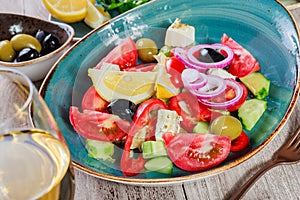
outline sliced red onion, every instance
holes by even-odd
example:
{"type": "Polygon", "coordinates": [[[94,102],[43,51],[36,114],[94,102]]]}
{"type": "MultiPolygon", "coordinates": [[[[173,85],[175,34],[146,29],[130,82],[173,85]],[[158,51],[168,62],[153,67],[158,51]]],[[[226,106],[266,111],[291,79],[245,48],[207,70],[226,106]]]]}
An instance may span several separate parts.
{"type": "Polygon", "coordinates": [[[214,98],[220,95],[225,91],[226,87],[225,80],[217,76],[211,75],[206,75],[207,79],[207,84],[204,85],[204,86],[197,89],[191,90],[189,91],[193,94],[199,99],[209,99],[214,98]]]}
{"type": "Polygon", "coordinates": [[[175,57],[187,67],[190,68],[198,70],[199,72],[203,72],[204,73],[207,69],[208,68],[204,68],[200,66],[195,65],[190,62],[187,57],[187,49],[184,49],[182,48],[177,47],[173,49],[173,53],[175,57]]]}
{"type": "Polygon", "coordinates": [[[181,78],[183,82],[185,88],[189,90],[196,90],[200,88],[205,86],[207,83],[208,82],[207,77],[205,74],[201,73],[194,69],[188,68],[182,71],[181,78]]]}
{"type": "Polygon", "coordinates": [[[199,101],[205,105],[212,108],[216,109],[225,110],[230,107],[236,104],[241,98],[243,94],[243,89],[235,80],[229,79],[224,79],[226,85],[227,85],[235,90],[235,92],[236,96],[232,99],[228,101],[220,102],[214,102],[210,100],[206,99],[199,99],[199,101]]]}
{"type": "Polygon", "coordinates": [[[191,47],[187,52],[186,56],[189,63],[194,66],[195,65],[205,69],[212,68],[223,68],[229,65],[232,61],[234,53],[233,52],[228,46],[222,44],[216,43],[218,44],[202,44],[191,47]],[[204,48],[211,48],[217,51],[222,51],[226,52],[226,58],[223,60],[222,61],[209,63],[205,62],[201,62],[199,59],[194,56],[194,54],[204,48]]]}

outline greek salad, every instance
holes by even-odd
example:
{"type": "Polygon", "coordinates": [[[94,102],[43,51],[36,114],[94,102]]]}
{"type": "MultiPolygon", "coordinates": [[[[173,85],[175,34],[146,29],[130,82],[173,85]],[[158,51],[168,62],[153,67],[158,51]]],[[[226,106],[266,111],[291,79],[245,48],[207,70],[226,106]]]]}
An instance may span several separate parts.
{"type": "Polygon", "coordinates": [[[250,145],[250,140],[246,132],[251,130],[260,119],[267,107],[267,103],[265,99],[269,93],[270,82],[260,71],[260,65],[253,55],[232,38],[224,33],[219,43],[209,44],[197,44],[195,40],[195,28],[176,19],[166,32],[164,47],[159,48],[152,38],[141,38],[135,41],[130,36],[125,39],[102,59],[94,68],[87,69],[93,84],[86,92],[82,100],[81,108],[70,106],[70,121],[75,131],[87,140],[85,146],[90,157],[118,163],[122,172],[126,176],[134,176],[147,170],[172,176],[174,166],[186,171],[195,172],[206,170],[221,164],[231,152],[241,151],[250,145]],[[122,155],[119,159],[113,153],[116,147],[122,147],[122,155]]]}

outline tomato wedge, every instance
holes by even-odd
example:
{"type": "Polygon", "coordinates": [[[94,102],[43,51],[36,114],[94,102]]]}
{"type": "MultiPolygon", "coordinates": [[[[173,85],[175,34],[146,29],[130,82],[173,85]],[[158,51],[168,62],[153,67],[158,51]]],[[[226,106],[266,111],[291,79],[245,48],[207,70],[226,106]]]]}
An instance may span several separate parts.
{"type": "Polygon", "coordinates": [[[108,112],[107,109],[107,107],[109,103],[102,98],[96,91],[94,86],[91,86],[86,92],[82,100],[82,110],[92,110],[104,112],[108,112]]]}
{"type": "Polygon", "coordinates": [[[181,74],[184,69],[186,69],[185,65],[181,62],[175,57],[171,57],[166,60],[166,68],[167,72],[170,76],[170,79],[174,86],[177,88],[183,87],[183,83],[181,78],[181,74]]]}
{"type": "Polygon", "coordinates": [[[243,131],[242,132],[236,139],[234,139],[231,143],[231,148],[230,150],[234,152],[243,150],[245,148],[249,145],[250,141],[250,140],[247,134],[243,131]]]}
{"type": "Polygon", "coordinates": [[[229,72],[235,76],[240,77],[242,77],[260,69],[260,65],[250,52],[245,49],[233,39],[228,37],[226,34],[223,34],[221,41],[222,44],[226,45],[232,49],[234,53],[234,56],[232,61],[229,67],[228,72],[229,72]]]}
{"type": "Polygon", "coordinates": [[[209,169],[218,165],[224,161],[227,157],[230,151],[231,142],[230,137],[226,136],[221,136],[210,134],[203,134],[183,133],[179,133],[181,134],[176,134],[173,138],[169,136],[162,138],[170,138],[172,141],[165,141],[168,154],[173,163],[178,167],[184,170],[192,172],[200,171],[204,170],[209,169]]]}
{"type": "Polygon", "coordinates": [[[70,106],[70,121],[74,128],[77,133],[86,138],[95,140],[104,141],[116,142],[122,140],[127,135],[130,125],[128,121],[122,119],[115,115],[110,114],[96,111],[89,110],[85,110],[81,114],[76,106],[70,106]]]}
{"type": "Polygon", "coordinates": [[[117,46],[111,51],[97,64],[95,68],[98,69],[100,69],[101,68],[103,63],[110,63],[114,64],[119,65],[120,69],[122,70],[129,67],[135,66],[137,62],[138,58],[138,54],[137,49],[135,43],[131,38],[132,37],[128,37],[122,41],[122,43],[117,46]]]}

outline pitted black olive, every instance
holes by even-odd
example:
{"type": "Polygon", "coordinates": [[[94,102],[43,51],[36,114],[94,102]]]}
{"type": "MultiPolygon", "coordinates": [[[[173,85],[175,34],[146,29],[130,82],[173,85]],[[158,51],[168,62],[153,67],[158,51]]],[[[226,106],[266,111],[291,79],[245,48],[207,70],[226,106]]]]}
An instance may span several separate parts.
{"type": "Polygon", "coordinates": [[[43,41],[47,34],[48,36],[48,33],[43,30],[40,29],[36,32],[35,37],[42,45],[42,43],[43,41]]]}
{"type": "Polygon", "coordinates": [[[202,48],[201,50],[200,48],[199,59],[202,62],[208,63],[219,62],[225,59],[226,57],[219,52],[214,49],[210,48],[202,48]]]}
{"type": "Polygon", "coordinates": [[[61,44],[58,38],[52,35],[53,34],[48,34],[44,39],[42,43],[42,50],[41,54],[44,55],[45,55],[55,50],[61,46],[61,44]]]}
{"type": "Polygon", "coordinates": [[[135,112],[137,108],[137,104],[136,106],[133,102],[123,99],[119,99],[112,101],[107,107],[108,111],[112,114],[117,115],[122,119],[126,120],[130,122],[132,122],[133,117],[135,112]]]}
{"type": "Polygon", "coordinates": [[[36,58],[39,57],[39,52],[38,54],[37,50],[30,48],[25,48],[21,50],[18,54],[18,55],[15,60],[17,62],[19,62],[31,60],[36,58]]]}

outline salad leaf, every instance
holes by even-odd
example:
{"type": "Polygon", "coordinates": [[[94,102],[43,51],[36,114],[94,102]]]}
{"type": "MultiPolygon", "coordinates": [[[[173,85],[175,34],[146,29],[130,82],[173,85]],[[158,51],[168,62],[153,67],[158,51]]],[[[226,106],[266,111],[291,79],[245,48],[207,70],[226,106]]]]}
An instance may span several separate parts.
{"type": "Polygon", "coordinates": [[[127,11],[133,8],[141,5],[151,0],[96,0],[96,3],[103,6],[106,11],[118,10],[119,14],[127,11]]]}

